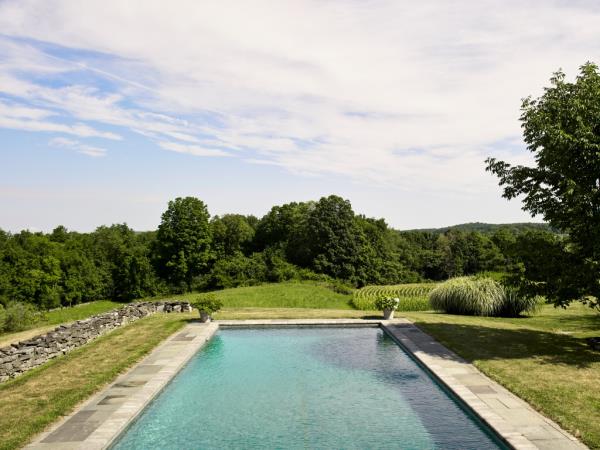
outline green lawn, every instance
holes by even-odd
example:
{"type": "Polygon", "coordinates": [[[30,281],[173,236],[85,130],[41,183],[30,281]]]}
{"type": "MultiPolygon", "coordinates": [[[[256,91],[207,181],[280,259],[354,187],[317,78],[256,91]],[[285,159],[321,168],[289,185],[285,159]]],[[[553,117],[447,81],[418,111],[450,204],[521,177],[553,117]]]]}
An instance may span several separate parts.
{"type": "MultiPolygon", "coordinates": [[[[520,318],[494,318],[459,316],[428,312],[401,312],[396,315],[410,319],[441,342],[471,362],[489,376],[505,386],[578,437],[591,448],[600,449],[600,354],[587,348],[584,337],[600,336],[600,314],[577,302],[565,311],[545,304],[535,316],[520,318]]],[[[0,449],[16,447],[61,415],[69,412],[78,401],[84,399],[154,347],[159,342],[184,324],[193,314],[160,314],[144,319],[112,332],[73,352],[0,387],[0,449]]],[[[379,312],[354,310],[350,305],[350,296],[336,293],[324,284],[304,282],[271,284],[218,291],[216,295],[223,300],[225,307],[215,315],[215,319],[304,318],[354,318],[381,317],[379,312]]],[[[88,305],[51,313],[54,324],[76,320],[121,305],[109,302],[96,302],[88,305]]],[[[190,299],[194,294],[168,297],[178,300],[190,299]]]]}
{"type": "Polygon", "coordinates": [[[237,320],[260,319],[292,319],[325,318],[382,318],[381,313],[373,311],[372,312],[347,309],[321,309],[299,308],[225,308],[213,315],[215,320],[237,320]]]}
{"type": "Polygon", "coordinates": [[[96,301],[82,304],[72,307],[67,307],[50,311],[45,313],[42,319],[34,323],[27,327],[22,331],[9,333],[0,333],[0,347],[11,344],[13,342],[25,340],[37,335],[47,332],[55,327],[56,325],[68,323],[87,318],[93,315],[102,313],[113,309],[122,307],[123,303],[114,302],[106,301],[96,301]]]}
{"type": "Polygon", "coordinates": [[[105,300],[85,303],[72,307],[61,308],[45,313],[45,316],[41,323],[45,325],[55,325],[87,318],[93,315],[100,314],[125,305],[122,303],[105,300]]]}
{"type": "MultiPolygon", "coordinates": [[[[285,282],[221,290],[215,292],[218,298],[223,301],[225,308],[244,308],[248,307],[259,308],[296,308],[329,309],[349,310],[353,309],[350,303],[352,295],[336,293],[324,283],[310,282],[285,282]]],[[[176,300],[191,299],[195,294],[188,294],[181,296],[177,296],[176,300]]]]}
{"type": "Polygon", "coordinates": [[[156,314],[115,330],[64,356],[60,357],[13,380],[0,385],[0,450],[14,449],[22,446],[49,424],[71,411],[79,403],[111,381],[121,372],[132,365],[150,351],[161,341],[185,325],[190,318],[196,316],[191,314],[156,314]]]}
{"type": "Polygon", "coordinates": [[[539,313],[532,317],[512,319],[456,316],[433,313],[408,312],[400,314],[410,319],[449,348],[471,362],[483,372],[512,391],[585,442],[591,448],[600,449],[600,352],[590,350],[585,342],[584,337],[600,336],[600,314],[578,303],[563,311],[546,304],[539,313]]]}

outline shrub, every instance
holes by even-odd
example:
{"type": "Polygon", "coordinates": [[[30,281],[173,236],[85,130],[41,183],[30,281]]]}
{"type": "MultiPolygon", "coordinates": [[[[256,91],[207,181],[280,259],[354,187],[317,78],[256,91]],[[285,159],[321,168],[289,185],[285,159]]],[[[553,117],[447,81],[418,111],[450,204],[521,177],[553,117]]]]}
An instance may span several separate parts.
{"type": "Polygon", "coordinates": [[[391,297],[387,296],[383,296],[375,299],[375,307],[379,310],[393,310],[395,311],[398,307],[400,301],[399,298],[391,297]]]}
{"type": "Polygon", "coordinates": [[[493,316],[500,312],[504,301],[505,294],[504,289],[501,284],[488,278],[457,277],[449,280],[443,283],[430,292],[429,299],[430,303],[433,309],[452,314],[488,316],[493,316]]]}
{"type": "Polygon", "coordinates": [[[210,273],[207,275],[205,289],[222,289],[243,286],[249,286],[259,284],[267,280],[267,268],[262,254],[258,253],[253,254],[251,257],[247,257],[240,253],[229,257],[218,260],[214,265],[210,273]]]}
{"type": "Polygon", "coordinates": [[[515,291],[489,278],[479,277],[457,277],[443,283],[431,291],[429,298],[430,304],[433,309],[452,314],[511,317],[518,317],[521,313],[535,311],[539,303],[539,298],[521,296],[515,291]]]}
{"type": "Polygon", "coordinates": [[[36,322],[41,319],[41,313],[32,305],[28,303],[18,302],[9,303],[5,308],[0,308],[0,332],[12,332],[24,330],[36,322]]]}
{"type": "Polygon", "coordinates": [[[200,311],[204,311],[208,314],[214,313],[220,310],[223,306],[222,301],[218,299],[214,293],[206,293],[199,295],[194,299],[190,302],[192,306],[200,311]]]}

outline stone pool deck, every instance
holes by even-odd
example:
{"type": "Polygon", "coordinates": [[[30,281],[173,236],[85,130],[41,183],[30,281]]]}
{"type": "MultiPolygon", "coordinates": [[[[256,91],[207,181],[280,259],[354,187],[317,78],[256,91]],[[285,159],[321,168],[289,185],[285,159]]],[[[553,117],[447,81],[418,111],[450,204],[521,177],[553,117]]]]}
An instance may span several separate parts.
{"type": "Polygon", "coordinates": [[[48,450],[60,449],[71,450],[79,449],[92,450],[108,448],[114,441],[190,359],[214,334],[219,328],[248,327],[354,327],[361,326],[380,327],[410,354],[443,385],[490,427],[512,448],[525,450],[532,449],[565,450],[587,448],[555,423],[539,414],[525,402],[482,374],[473,366],[443,346],[407,320],[399,319],[389,321],[352,319],[301,319],[297,320],[257,320],[219,321],[208,324],[192,322],[164,342],[138,364],[78,408],[71,414],[40,435],[25,449],[48,450]]]}

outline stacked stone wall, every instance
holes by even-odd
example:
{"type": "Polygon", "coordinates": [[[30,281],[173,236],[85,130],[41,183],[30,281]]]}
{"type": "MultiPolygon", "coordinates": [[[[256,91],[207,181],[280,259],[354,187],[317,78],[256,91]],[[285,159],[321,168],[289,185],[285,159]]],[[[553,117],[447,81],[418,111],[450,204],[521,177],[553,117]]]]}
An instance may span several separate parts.
{"type": "Polygon", "coordinates": [[[164,302],[144,302],[136,303],[82,320],[77,321],[69,325],[62,325],[47,333],[0,349],[0,382],[4,382],[46,362],[53,358],[65,354],[74,349],[79,347],[109,331],[136,320],[158,312],[187,312],[193,310],[188,302],[162,301],[164,302]]]}

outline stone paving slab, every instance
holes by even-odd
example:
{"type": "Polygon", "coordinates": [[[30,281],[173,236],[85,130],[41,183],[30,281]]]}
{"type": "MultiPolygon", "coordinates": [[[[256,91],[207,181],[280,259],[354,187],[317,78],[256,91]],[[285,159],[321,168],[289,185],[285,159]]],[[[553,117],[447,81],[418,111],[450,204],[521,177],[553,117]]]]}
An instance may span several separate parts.
{"type": "Polygon", "coordinates": [[[500,436],[513,448],[520,450],[538,449],[547,450],[579,450],[588,448],[555,423],[540,414],[524,401],[481,373],[473,366],[446,348],[408,321],[400,324],[390,323],[382,323],[382,328],[423,365],[444,385],[448,388],[484,422],[500,436]]]}
{"type": "Polygon", "coordinates": [[[112,384],[95,395],[83,405],[71,414],[37,437],[26,449],[47,450],[63,449],[68,450],[90,450],[107,448],[111,443],[137,416],[145,407],[165,386],[187,362],[214,334],[218,329],[218,325],[192,322],[180,332],[169,338],[152,351],[149,355],[123,375],[118,377],[112,384]]]}

